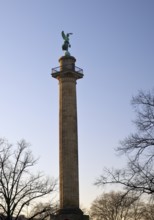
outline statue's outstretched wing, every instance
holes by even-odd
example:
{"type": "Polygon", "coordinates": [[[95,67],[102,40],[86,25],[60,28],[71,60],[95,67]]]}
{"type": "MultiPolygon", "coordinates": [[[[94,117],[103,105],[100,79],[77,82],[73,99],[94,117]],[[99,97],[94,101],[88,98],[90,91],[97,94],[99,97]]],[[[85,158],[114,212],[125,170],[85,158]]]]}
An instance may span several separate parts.
{"type": "Polygon", "coordinates": [[[61,34],[64,40],[66,39],[66,36],[63,30],[61,33],[61,34]]]}

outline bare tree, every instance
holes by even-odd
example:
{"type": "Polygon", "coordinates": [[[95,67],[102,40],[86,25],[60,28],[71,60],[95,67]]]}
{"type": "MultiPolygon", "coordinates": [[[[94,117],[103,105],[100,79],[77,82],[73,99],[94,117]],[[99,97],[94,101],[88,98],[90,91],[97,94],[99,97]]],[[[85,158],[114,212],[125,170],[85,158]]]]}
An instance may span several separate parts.
{"type": "Polygon", "coordinates": [[[38,203],[33,207],[29,216],[29,220],[36,218],[40,220],[48,219],[50,216],[55,214],[59,208],[59,207],[58,203],[56,203],[51,201],[49,202],[44,203],[40,202],[38,203]]]}
{"type": "Polygon", "coordinates": [[[146,204],[143,214],[143,215],[145,219],[146,220],[154,220],[154,204],[146,204]]]}
{"type": "Polygon", "coordinates": [[[31,174],[30,169],[36,164],[37,160],[33,158],[32,154],[28,147],[28,144],[23,140],[17,143],[17,147],[15,148],[6,141],[1,139],[0,142],[0,152],[1,150],[0,157],[0,210],[7,218],[7,220],[12,220],[12,218],[17,219],[28,203],[29,205],[38,198],[41,198],[55,191],[56,184],[56,180],[51,180],[47,178],[41,173],[31,174]]]}
{"type": "Polygon", "coordinates": [[[92,219],[97,220],[129,220],[133,219],[137,220],[141,219],[139,213],[142,211],[138,208],[138,209],[136,208],[139,207],[140,203],[138,202],[138,198],[132,194],[133,195],[128,195],[127,193],[123,192],[112,192],[108,193],[104,193],[93,202],[91,207],[90,210],[90,215],[92,219]],[[138,219],[137,217],[138,215],[138,219]]]}
{"type": "Polygon", "coordinates": [[[132,104],[135,109],[136,113],[136,119],[134,123],[136,127],[136,133],[129,136],[122,141],[121,141],[120,145],[117,150],[120,153],[126,155],[128,159],[128,163],[126,169],[105,169],[103,174],[96,180],[96,185],[115,184],[119,184],[123,185],[125,189],[138,192],[141,194],[144,193],[151,195],[154,195],[154,91],[148,92],[139,91],[138,95],[132,98],[132,104]]]}

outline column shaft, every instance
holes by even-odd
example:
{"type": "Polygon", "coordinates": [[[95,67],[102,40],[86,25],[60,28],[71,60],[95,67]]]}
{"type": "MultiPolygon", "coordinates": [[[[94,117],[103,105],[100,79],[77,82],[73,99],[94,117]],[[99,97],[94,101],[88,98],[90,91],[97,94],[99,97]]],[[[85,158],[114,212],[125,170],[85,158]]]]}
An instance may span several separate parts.
{"type": "Polygon", "coordinates": [[[60,161],[60,209],[71,208],[79,208],[79,191],[78,168],[78,145],[77,122],[77,115],[76,92],[76,78],[72,76],[65,76],[59,79],[59,93],[60,97],[59,98],[60,102],[59,117],[59,145],[60,149],[59,153],[60,161]]]}

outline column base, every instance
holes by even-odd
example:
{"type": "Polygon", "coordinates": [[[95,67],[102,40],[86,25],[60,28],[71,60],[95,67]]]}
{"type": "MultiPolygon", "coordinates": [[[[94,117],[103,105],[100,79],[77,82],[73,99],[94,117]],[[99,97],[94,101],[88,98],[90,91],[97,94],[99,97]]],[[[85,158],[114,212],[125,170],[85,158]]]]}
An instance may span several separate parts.
{"type": "Polygon", "coordinates": [[[58,210],[56,214],[55,215],[51,215],[50,218],[50,220],[89,220],[89,216],[88,215],[84,215],[81,209],[75,208],[64,208],[66,209],[62,209],[58,210]]]}

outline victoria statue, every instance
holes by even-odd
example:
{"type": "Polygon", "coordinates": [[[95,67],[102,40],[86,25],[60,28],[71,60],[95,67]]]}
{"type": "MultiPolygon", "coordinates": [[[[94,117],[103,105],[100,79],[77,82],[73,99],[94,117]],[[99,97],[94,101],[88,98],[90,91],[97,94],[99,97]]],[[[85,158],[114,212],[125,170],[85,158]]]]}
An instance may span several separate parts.
{"type": "Polygon", "coordinates": [[[62,37],[64,40],[64,42],[62,46],[62,50],[66,51],[65,54],[65,56],[70,56],[69,50],[68,52],[69,47],[71,47],[69,40],[69,36],[73,34],[71,33],[69,33],[65,34],[63,30],[61,33],[62,37]]]}

